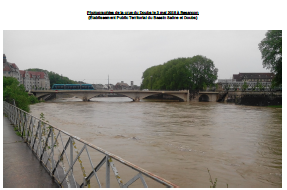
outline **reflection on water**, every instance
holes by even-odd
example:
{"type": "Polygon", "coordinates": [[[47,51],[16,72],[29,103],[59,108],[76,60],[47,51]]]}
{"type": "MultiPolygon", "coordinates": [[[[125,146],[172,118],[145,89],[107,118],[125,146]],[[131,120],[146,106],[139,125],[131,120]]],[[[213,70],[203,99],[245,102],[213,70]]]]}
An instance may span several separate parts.
{"type": "Polygon", "coordinates": [[[63,99],[53,102],[36,104],[31,106],[32,115],[38,116],[42,112],[51,124],[82,138],[141,167],[182,187],[210,187],[208,169],[210,170],[212,177],[218,179],[217,187],[226,187],[226,183],[230,187],[282,187],[282,109],[247,106],[240,106],[232,104],[211,103],[201,102],[196,103],[176,102],[133,102],[128,98],[123,97],[119,98],[93,98],[91,102],[83,102],[78,99],[63,99]]]}

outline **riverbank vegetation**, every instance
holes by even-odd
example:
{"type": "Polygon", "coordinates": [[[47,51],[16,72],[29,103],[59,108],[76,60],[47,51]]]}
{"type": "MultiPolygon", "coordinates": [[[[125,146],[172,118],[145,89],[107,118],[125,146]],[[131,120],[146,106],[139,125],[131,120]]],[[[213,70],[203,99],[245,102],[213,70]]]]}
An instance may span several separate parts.
{"type": "Polygon", "coordinates": [[[60,75],[51,71],[49,71],[37,68],[32,68],[34,69],[28,69],[28,71],[44,72],[48,73],[49,78],[50,82],[50,87],[51,87],[55,84],[74,84],[83,83],[80,81],[76,81],[72,80],[67,77],[60,75]]]}
{"type": "Polygon", "coordinates": [[[277,108],[282,108],[282,105],[271,105],[269,106],[266,107],[277,108]]]}
{"type": "Polygon", "coordinates": [[[264,68],[271,69],[271,70],[275,75],[275,76],[272,81],[272,85],[278,87],[282,85],[282,30],[270,30],[264,35],[266,36],[259,44],[259,49],[262,55],[263,65],[264,68]]]}
{"type": "Polygon", "coordinates": [[[32,104],[37,103],[39,102],[37,98],[34,96],[33,95],[29,96],[27,92],[26,93],[25,88],[22,84],[20,85],[17,79],[12,77],[3,77],[3,100],[10,103],[13,103],[13,100],[15,100],[16,106],[21,109],[27,112],[31,111],[30,110],[29,105],[32,104]]]}
{"type": "Polygon", "coordinates": [[[173,59],[161,65],[154,66],[147,69],[143,72],[142,80],[141,89],[162,90],[181,90],[185,89],[194,90],[203,90],[209,87],[215,86],[214,82],[217,78],[218,69],[214,65],[212,60],[204,56],[198,55],[193,57],[173,59]]]}

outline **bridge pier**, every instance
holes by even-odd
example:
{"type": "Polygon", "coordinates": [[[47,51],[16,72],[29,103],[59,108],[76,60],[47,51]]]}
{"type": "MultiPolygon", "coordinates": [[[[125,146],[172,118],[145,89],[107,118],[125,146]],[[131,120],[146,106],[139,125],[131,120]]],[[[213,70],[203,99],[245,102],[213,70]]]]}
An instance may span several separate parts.
{"type": "Polygon", "coordinates": [[[83,97],[82,100],[85,102],[91,101],[90,100],[86,98],[88,97],[83,97]]]}
{"type": "Polygon", "coordinates": [[[218,99],[218,93],[220,92],[213,92],[203,91],[199,91],[197,95],[196,93],[196,95],[192,101],[193,102],[201,102],[199,101],[208,102],[216,102],[218,99]]]}
{"type": "Polygon", "coordinates": [[[134,102],[140,102],[140,97],[135,97],[137,98],[133,99],[134,102]]]}

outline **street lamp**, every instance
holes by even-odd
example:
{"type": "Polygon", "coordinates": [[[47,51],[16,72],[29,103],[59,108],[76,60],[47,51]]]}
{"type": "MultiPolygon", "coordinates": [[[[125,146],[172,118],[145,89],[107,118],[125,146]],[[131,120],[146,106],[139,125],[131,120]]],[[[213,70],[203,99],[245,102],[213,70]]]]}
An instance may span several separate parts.
{"type": "Polygon", "coordinates": [[[152,77],[154,76],[150,76],[151,78],[151,91],[152,89],[152,77]]]}

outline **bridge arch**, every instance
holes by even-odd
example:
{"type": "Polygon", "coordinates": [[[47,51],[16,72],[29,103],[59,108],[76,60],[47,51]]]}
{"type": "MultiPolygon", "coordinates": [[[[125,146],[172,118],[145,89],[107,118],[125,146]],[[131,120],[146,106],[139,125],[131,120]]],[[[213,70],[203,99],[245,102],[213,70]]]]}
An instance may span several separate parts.
{"type": "Polygon", "coordinates": [[[163,97],[167,95],[167,96],[171,96],[173,98],[178,98],[180,102],[181,101],[185,101],[184,96],[183,98],[181,94],[179,95],[170,93],[166,93],[158,92],[160,93],[156,93],[148,94],[146,95],[141,97],[141,99],[146,98],[153,95],[157,95],[161,94],[163,97]]]}
{"type": "Polygon", "coordinates": [[[39,100],[44,97],[51,94],[52,93],[44,93],[46,94],[42,94],[38,96],[36,96],[39,100]]]}
{"type": "MultiPolygon", "coordinates": [[[[99,93],[95,95],[90,96],[88,99],[89,100],[92,98],[99,97],[99,95],[106,94],[112,94],[110,92],[106,93],[108,92],[102,92],[104,93],[99,93]]],[[[116,94],[122,95],[131,99],[134,101],[136,100],[133,98],[133,97],[126,94],[117,92],[116,94]]]]}
{"type": "Polygon", "coordinates": [[[210,100],[209,101],[209,96],[205,94],[202,94],[199,98],[199,102],[209,102],[210,100]]]}

